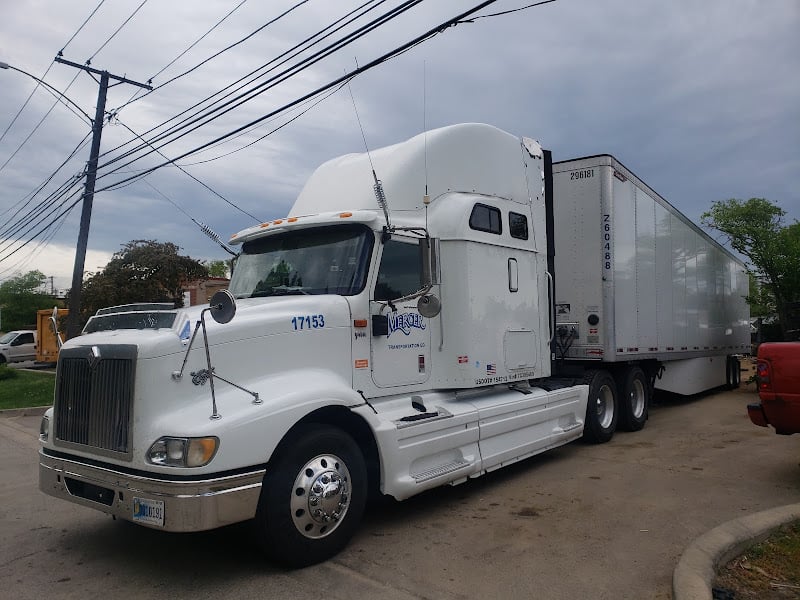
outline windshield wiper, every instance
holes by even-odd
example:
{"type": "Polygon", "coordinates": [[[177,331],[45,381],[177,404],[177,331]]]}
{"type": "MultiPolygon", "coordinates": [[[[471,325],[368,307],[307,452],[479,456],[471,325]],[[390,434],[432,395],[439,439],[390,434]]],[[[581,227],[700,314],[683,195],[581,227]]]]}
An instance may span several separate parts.
{"type": "Polygon", "coordinates": [[[271,288],[268,290],[261,290],[255,291],[247,297],[253,298],[258,297],[284,296],[289,295],[310,295],[309,293],[299,288],[290,288],[283,287],[279,288],[271,288]]]}

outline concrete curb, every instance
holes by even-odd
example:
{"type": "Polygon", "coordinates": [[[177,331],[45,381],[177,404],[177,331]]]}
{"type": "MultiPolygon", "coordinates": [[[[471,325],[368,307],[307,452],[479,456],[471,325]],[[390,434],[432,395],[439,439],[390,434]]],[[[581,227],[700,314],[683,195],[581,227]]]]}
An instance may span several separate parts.
{"type": "Polygon", "coordinates": [[[52,404],[47,406],[26,408],[6,409],[0,411],[0,418],[22,417],[31,416],[42,416],[47,409],[51,408],[52,404]]]}
{"type": "Polygon", "coordinates": [[[729,521],[713,529],[696,539],[683,553],[673,573],[673,600],[712,600],[712,583],[718,566],[727,562],[742,552],[752,544],[760,542],[782,525],[800,519],[800,503],[775,508],[729,521]]]}

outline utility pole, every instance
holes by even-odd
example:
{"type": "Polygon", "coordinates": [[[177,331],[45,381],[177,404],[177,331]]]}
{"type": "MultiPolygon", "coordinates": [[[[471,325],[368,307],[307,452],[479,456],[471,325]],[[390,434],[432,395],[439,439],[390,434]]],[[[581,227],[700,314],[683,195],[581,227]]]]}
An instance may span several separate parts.
{"type": "Polygon", "coordinates": [[[80,332],[80,301],[83,276],[95,185],[101,138],[105,114],[106,97],[110,79],[120,83],[125,83],[152,90],[151,85],[135,82],[123,77],[110,74],[106,71],[95,69],[87,65],[83,65],[66,60],[57,55],[54,60],[60,63],[68,65],[100,76],[98,96],[95,116],[92,127],[93,135],[90,156],[87,166],[85,188],[82,200],[82,208],[80,226],[75,258],[69,304],[69,313],[67,323],[67,332],[68,339],[77,336],[80,332]]]}

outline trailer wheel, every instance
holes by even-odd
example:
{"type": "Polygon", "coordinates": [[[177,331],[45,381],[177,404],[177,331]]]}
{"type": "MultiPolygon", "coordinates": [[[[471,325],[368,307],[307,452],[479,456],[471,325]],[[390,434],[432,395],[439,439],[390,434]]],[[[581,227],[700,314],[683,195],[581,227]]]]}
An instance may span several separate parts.
{"type": "Polygon", "coordinates": [[[727,381],[727,387],[730,389],[738,389],[741,382],[741,365],[737,357],[732,356],[728,356],[726,361],[727,381]]]}
{"type": "Polygon", "coordinates": [[[592,443],[606,443],[612,438],[615,431],[618,417],[617,408],[617,390],[613,377],[607,372],[603,370],[588,370],[584,375],[583,383],[589,385],[589,393],[583,439],[592,443]]]}
{"type": "Polygon", "coordinates": [[[638,431],[643,428],[648,418],[650,398],[650,387],[646,376],[641,368],[636,365],[625,370],[617,381],[618,385],[620,404],[620,426],[627,431],[638,431]]]}
{"type": "Polygon", "coordinates": [[[278,449],[276,457],[269,464],[264,479],[256,517],[256,531],[258,539],[268,556],[276,562],[292,568],[299,568],[323,561],[337,554],[351,539],[363,514],[367,492],[365,463],[361,451],[349,435],[337,428],[322,425],[312,424],[306,426],[278,449]]]}

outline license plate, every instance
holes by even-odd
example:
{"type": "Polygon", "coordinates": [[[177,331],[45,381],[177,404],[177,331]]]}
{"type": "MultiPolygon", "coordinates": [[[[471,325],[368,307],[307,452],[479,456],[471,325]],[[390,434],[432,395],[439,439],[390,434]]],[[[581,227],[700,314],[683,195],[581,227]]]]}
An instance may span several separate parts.
{"type": "Polygon", "coordinates": [[[134,522],[145,523],[158,526],[163,528],[164,522],[164,501],[133,497],[133,507],[132,518],[134,522]]]}

